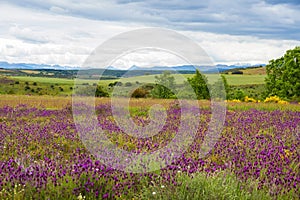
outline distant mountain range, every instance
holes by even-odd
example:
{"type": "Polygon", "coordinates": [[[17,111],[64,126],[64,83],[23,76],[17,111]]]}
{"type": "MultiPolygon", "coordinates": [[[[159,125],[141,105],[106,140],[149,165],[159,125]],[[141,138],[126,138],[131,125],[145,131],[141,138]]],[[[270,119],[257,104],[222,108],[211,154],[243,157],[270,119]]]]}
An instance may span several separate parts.
{"type": "MultiPolygon", "coordinates": [[[[148,70],[155,71],[163,71],[167,70],[184,71],[196,71],[196,69],[199,69],[200,71],[207,72],[219,72],[237,68],[245,68],[254,67],[265,66],[265,64],[259,64],[255,65],[245,64],[227,65],[223,65],[219,64],[215,66],[201,66],[187,65],[175,66],[171,67],[165,66],[156,66],[148,68],[145,68],[139,67],[135,65],[128,69],[129,70],[139,70],[150,71],[148,70]]],[[[107,69],[115,69],[115,70],[117,69],[111,66],[107,69]]]]}
{"type": "MultiPolygon", "coordinates": [[[[115,70],[134,71],[163,71],[167,70],[182,71],[195,71],[197,67],[200,71],[209,73],[220,72],[232,69],[239,68],[247,68],[252,67],[265,66],[265,64],[259,64],[253,65],[247,64],[225,65],[219,64],[215,66],[201,66],[185,65],[169,67],[170,66],[156,66],[148,68],[145,68],[134,65],[130,68],[128,70],[120,69],[117,68],[113,66],[110,66],[106,69],[111,70],[115,70]]],[[[0,68],[7,69],[32,69],[30,70],[39,69],[45,69],[66,70],[78,70],[82,68],[78,67],[72,67],[68,66],[52,65],[42,64],[20,63],[16,63],[0,62],[0,68]]]]}
{"type": "Polygon", "coordinates": [[[64,70],[72,70],[81,69],[78,67],[73,67],[57,65],[38,64],[26,63],[16,63],[0,62],[0,68],[7,69],[41,69],[47,69],[64,70]]]}

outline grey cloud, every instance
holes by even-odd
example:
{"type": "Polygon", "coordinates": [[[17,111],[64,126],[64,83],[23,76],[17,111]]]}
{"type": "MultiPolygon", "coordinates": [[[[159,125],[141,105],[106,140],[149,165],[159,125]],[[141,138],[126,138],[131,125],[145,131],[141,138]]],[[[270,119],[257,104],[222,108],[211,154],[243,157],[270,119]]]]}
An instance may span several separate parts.
{"type": "Polygon", "coordinates": [[[100,1],[96,0],[82,1],[72,0],[60,1],[56,0],[44,1],[44,2],[35,0],[31,1],[27,0],[20,1],[12,0],[11,3],[33,9],[38,9],[56,13],[97,20],[138,23],[150,26],[157,26],[180,30],[205,31],[223,34],[244,35],[250,35],[267,38],[292,39],[299,39],[300,25],[300,21],[298,17],[300,14],[300,2],[297,0],[286,2],[282,0],[238,0],[234,1],[230,0],[212,0],[207,2],[195,0],[186,1],[178,0],[150,0],[146,1],[138,0],[118,0],[112,1],[104,0],[100,1]]]}
{"type": "Polygon", "coordinates": [[[19,28],[18,26],[14,26],[9,29],[9,33],[18,39],[22,40],[26,42],[33,43],[47,43],[49,42],[47,38],[47,37],[44,36],[36,32],[35,32],[29,28],[19,28]]]}

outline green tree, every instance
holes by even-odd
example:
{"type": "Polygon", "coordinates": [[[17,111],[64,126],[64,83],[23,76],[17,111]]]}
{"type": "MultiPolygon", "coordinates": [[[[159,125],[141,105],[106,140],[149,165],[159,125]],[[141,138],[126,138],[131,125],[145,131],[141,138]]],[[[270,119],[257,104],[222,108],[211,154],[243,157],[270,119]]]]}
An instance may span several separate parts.
{"type": "Polygon", "coordinates": [[[211,85],[209,86],[211,91],[211,97],[214,98],[219,98],[223,99],[228,98],[226,99],[230,98],[230,87],[227,81],[227,80],[224,75],[221,75],[220,78],[218,76],[218,80],[211,85]]]}
{"type": "Polygon", "coordinates": [[[155,76],[155,81],[156,85],[154,87],[151,92],[152,96],[156,98],[163,98],[165,99],[174,98],[175,86],[175,80],[174,76],[172,76],[170,71],[165,71],[164,73],[159,76],[155,76]]]}
{"type": "Polygon", "coordinates": [[[197,97],[197,99],[209,99],[210,97],[209,91],[207,85],[207,80],[206,76],[201,74],[199,70],[198,71],[197,69],[195,74],[192,78],[188,78],[188,83],[190,84],[194,91],[197,97]]]}
{"type": "Polygon", "coordinates": [[[276,95],[282,98],[291,99],[296,99],[300,97],[300,47],[295,47],[295,48],[286,52],[284,56],[275,60],[270,60],[268,65],[266,67],[267,74],[266,83],[267,95],[270,96],[276,95]]]}

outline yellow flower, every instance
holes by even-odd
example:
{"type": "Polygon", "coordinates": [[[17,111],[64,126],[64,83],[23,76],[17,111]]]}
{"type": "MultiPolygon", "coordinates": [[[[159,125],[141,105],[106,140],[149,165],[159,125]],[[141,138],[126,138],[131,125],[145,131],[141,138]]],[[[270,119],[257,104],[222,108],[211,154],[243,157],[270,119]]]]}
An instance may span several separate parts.
{"type": "Polygon", "coordinates": [[[237,99],[232,99],[234,100],[228,100],[228,102],[232,102],[237,103],[241,102],[241,101],[237,99]]]}
{"type": "Polygon", "coordinates": [[[288,104],[288,102],[281,99],[277,96],[270,96],[272,97],[268,97],[263,101],[266,103],[272,102],[275,103],[284,104],[288,104]]]}
{"type": "Polygon", "coordinates": [[[247,102],[252,102],[256,103],[257,102],[254,98],[250,98],[247,96],[246,95],[244,101],[247,102]]]}

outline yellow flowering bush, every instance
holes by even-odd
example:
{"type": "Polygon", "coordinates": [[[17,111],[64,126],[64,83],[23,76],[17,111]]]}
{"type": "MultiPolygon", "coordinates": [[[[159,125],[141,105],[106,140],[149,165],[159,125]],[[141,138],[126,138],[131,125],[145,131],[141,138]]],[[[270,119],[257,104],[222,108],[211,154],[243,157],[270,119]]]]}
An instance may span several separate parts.
{"type": "Polygon", "coordinates": [[[283,100],[279,100],[278,103],[281,104],[288,104],[288,102],[283,100]]]}
{"type": "Polygon", "coordinates": [[[269,103],[272,102],[276,103],[281,99],[277,96],[270,96],[272,97],[267,97],[264,101],[265,103],[269,103]]]}
{"type": "Polygon", "coordinates": [[[227,102],[233,102],[237,103],[242,102],[238,99],[234,99],[232,100],[227,100],[227,102]]]}
{"type": "Polygon", "coordinates": [[[275,95],[275,96],[268,97],[263,101],[266,103],[271,103],[271,102],[275,103],[284,104],[288,104],[288,102],[279,98],[279,97],[275,95]]]}
{"type": "Polygon", "coordinates": [[[244,101],[247,102],[252,102],[256,103],[258,101],[253,98],[251,98],[247,96],[245,96],[244,101]]]}

